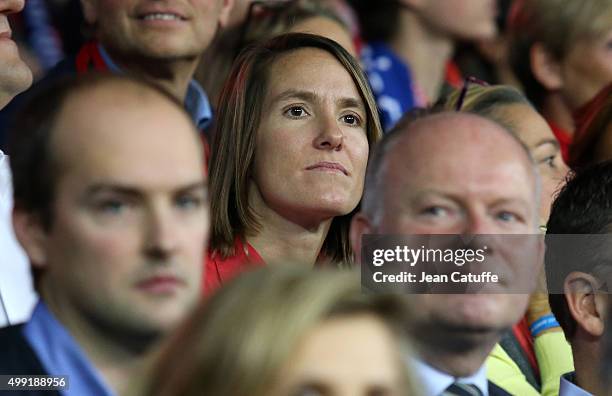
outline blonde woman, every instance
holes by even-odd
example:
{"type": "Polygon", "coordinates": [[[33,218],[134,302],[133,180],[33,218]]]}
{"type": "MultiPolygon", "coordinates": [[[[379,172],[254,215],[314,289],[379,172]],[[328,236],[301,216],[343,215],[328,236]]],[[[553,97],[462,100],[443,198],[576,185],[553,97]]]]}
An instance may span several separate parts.
{"type": "Polygon", "coordinates": [[[612,33],[612,3],[608,0],[515,0],[509,16],[509,52],[510,62],[514,73],[525,90],[525,94],[550,125],[561,146],[563,158],[568,161],[568,150],[574,136],[575,126],[572,114],[583,106],[612,80],[612,64],[610,60],[609,40],[612,33]]]}
{"type": "Polygon", "coordinates": [[[305,268],[285,266],[259,270],[240,276],[199,308],[161,355],[141,395],[172,396],[220,395],[227,396],[364,396],[420,396],[404,360],[407,350],[398,325],[407,313],[404,306],[391,296],[380,298],[362,294],[357,274],[346,271],[332,270],[310,271],[305,268]]]}

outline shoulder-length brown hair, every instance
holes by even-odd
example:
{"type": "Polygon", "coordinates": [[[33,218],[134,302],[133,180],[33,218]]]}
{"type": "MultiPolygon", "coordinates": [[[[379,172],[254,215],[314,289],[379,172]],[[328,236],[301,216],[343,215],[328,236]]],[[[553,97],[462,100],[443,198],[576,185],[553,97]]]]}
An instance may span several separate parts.
{"type": "MultiPolygon", "coordinates": [[[[212,224],[211,249],[223,257],[233,255],[236,237],[243,237],[247,233],[257,233],[261,227],[258,216],[249,205],[249,184],[252,174],[256,137],[261,118],[263,99],[266,94],[270,67],[279,57],[292,51],[304,48],[318,48],[334,56],[351,76],[365,105],[367,116],[367,139],[371,150],[374,143],[380,139],[382,132],[375,101],[365,75],[356,60],[340,45],[326,38],[309,34],[292,33],[279,36],[243,52],[236,61],[219,99],[217,115],[217,126],[212,144],[209,183],[210,187],[212,224]]],[[[319,255],[333,262],[352,263],[352,254],[349,239],[350,220],[355,210],[349,214],[334,218],[319,255]]]]}

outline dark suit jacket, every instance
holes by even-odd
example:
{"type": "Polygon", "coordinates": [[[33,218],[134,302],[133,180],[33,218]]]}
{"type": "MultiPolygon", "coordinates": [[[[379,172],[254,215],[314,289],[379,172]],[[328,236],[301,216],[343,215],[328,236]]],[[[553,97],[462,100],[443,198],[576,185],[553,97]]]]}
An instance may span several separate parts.
{"type": "MultiPolygon", "coordinates": [[[[23,335],[22,331],[23,325],[19,325],[0,329],[0,374],[5,375],[48,375],[38,358],[23,335]]],[[[55,391],[0,391],[0,395],[13,396],[60,396],[59,392],[55,391]]]]}
{"type": "Polygon", "coordinates": [[[489,396],[512,396],[512,395],[496,385],[490,381],[489,380],[488,385],[489,396]]]}

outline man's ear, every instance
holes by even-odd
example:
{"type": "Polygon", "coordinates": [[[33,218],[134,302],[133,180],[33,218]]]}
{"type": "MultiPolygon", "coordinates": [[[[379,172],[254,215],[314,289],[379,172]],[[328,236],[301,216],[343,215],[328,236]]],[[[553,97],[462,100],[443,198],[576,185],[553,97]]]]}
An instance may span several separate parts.
{"type": "Polygon", "coordinates": [[[222,0],[222,8],[219,15],[218,21],[221,28],[227,27],[227,26],[229,22],[230,15],[235,3],[235,0],[222,0]]]}
{"type": "Polygon", "coordinates": [[[96,6],[96,0],[80,0],[84,17],[88,24],[93,25],[97,22],[98,18],[96,6]]]}
{"type": "Polygon", "coordinates": [[[533,74],[538,82],[548,90],[550,91],[559,90],[563,85],[563,81],[560,62],[555,58],[553,54],[540,43],[534,43],[530,50],[530,66],[533,74]]]}
{"type": "Polygon", "coordinates": [[[373,229],[369,219],[363,212],[359,212],[352,218],[350,230],[350,235],[351,246],[353,250],[357,264],[361,264],[362,235],[373,233],[373,229]]]}
{"type": "Polygon", "coordinates": [[[598,338],[603,335],[605,322],[605,302],[602,294],[597,292],[600,282],[596,278],[589,274],[582,272],[571,272],[566,278],[564,284],[564,293],[571,315],[577,323],[579,328],[590,335],[598,338]]]}
{"type": "Polygon", "coordinates": [[[43,225],[39,215],[24,211],[18,208],[14,208],[12,215],[13,228],[17,239],[25,251],[29,258],[32,266],[38,268],[45,268],[47,261],[47,240],[48,236],[43,225]]]}

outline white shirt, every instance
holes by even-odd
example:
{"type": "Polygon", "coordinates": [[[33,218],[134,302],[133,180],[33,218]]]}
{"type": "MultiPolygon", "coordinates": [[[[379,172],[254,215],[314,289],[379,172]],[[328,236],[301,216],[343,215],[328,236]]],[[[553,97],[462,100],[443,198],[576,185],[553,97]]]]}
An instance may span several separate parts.
{"type": "Polygon", "coordinates": [[[11,218],[12,204],[12,185],[8,157],[0,150],[0,293],[10,322],[8,322],[0,301],[0,327],[27,321],[37,300],[37,296],[33,289],[32,280],[28,259],[23,250],[17,242],[13,231],[11,218]]]}
{"type": "Polygon", "coordinates": [[[452,384],[456,382],[474,385],[481,391],[484,396],[488,396],[488,381],[486,375],[486,369],[484,364],[473,376],[457,378],[440,371],[425,363],[419,360],[414,359],[410,359],[410,362],[415,371],[417,377],[424,386],[424,396],[439,396],[452,384]]]}

